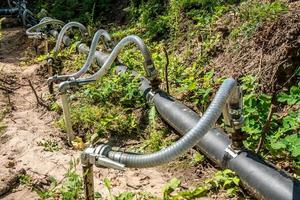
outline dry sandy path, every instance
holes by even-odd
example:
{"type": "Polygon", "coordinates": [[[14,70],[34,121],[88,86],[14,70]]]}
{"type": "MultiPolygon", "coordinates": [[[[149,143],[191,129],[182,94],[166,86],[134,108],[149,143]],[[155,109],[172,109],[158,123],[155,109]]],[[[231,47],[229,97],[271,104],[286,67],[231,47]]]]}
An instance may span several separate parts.
{"type": "MultiPolygon", "coordinates": [[[[7,127],[3,134],[0,137],[0,188],[7,186],[7,181],[17,170],[24,169],[28,175],[38,182],[44,183],[47,177],[54,176],[57,180],[61,180],[69,167],[70,160],[79,157],[80,152],[71,149],[65,146],[61,138],[62,133],[52,125],[56,114],[44,110],[36,105],[36,100],[30,87],[26,86],[22,86],[10,95],[11,100],[14,109],[4,118],[4,122],[7,127]],[[43,147],[37,144],[44,139],[49,139],[57,141],[61,149],[54,152],[46,152],[43,147]]],[[[18,83],[26,85],[27,81],[23,78],[29,78],[33,83],[39,95],[46,92],[47,88],[42,78],[36,75],[36,71],[40,65],[34,65],[23,67],[20,65],[20,61],[24,55],[22,54],[28,46],[28,41],[24,35],[24,31],[20,29],[7,29],[1,30],[0,57],[0,72],[6,76],[15,76],[18,83]]],[[[159,194],[163,185],[171,175],[163,170],[155,168],[149,169],[130,169],[123,172],[107,169],[99,169],[95,170],[96,188],[102,195],[106,196],[107,192],[100,181],[107,177],[112,180],[113,192],[118,193],[124,191],[144,191],[159,194]]],[[[0,198],[4,200],[21,199],[38,199],[37,193],[22,185],[17,185],[14,189],[0,198]]],[[[7,107],[7,97],[1,92],[0,101],[1,108],[7,107]]]]}

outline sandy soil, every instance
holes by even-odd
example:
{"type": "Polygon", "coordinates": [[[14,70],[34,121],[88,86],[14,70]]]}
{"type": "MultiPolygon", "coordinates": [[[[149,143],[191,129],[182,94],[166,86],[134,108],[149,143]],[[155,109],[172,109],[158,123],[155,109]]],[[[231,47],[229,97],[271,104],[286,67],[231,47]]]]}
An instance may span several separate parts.
{"type": "MultiPolygon", "coordinates": [[[[0,68],[2,75],[14,77],[18,84],[24,85],[13,92],[10,96],[11,105],[8,105],[7,95],[1,92],[0,101],[1,107],[12,107],[12,111],[5,116],[4,122],[7,127],[3,134],[0,137],[0,190],[9,186],[10,191],[3,194],[0,198],[4,200],[21,199],[27,200],[38,199],[38,195],[33,191],[22,185],[13,186],[9,185],[12,178],[17,176],[20,170],[23,170],[38,183],[47,185],[47,181],[48,177],[52,176],[61,181],[68,168],[70,160],[79,157],[80,152],[68,148],[61,139],[62,133],[52,125],[56,114],[47,111],[36,104],[36,100],[31,89],[28,85],[26,79],[30,79],[39,95],[47,91],[47,87],[44,80],[37,76],[36,73],[40,66],[34,65],[24,67],[20,65],[25,47],[28,48],[28,41],[24,35],[24,31],[20,29],[13,28],[0,31],[2,35],[0,49],[0,68]],[[57,141],[61,149],[54,152],[47,152],[38,143],[44,139],[49,139],[57,141]]],[[[112,183],[114,193],[118,193],[124,191],[145,191],[160,195],[162,187],[171,176],[171,173],[159,168],[152,168],[150,169],[130,169],[123,172],[109,169],[95,169],[95,188],[105,197],[107,193],[101,181],[106,177],[110,179],[112,183]]]]}

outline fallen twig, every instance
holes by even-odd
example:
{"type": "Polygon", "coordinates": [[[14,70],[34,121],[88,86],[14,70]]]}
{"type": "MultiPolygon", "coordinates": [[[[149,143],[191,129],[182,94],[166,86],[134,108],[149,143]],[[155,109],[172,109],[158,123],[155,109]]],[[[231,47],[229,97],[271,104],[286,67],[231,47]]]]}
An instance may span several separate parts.
{"type": "Polygon", "coordinates": [[[27,80],[28,82],[30,87],[32,90],[37,101],[37,105],[39,105],[46,108],[46,109],[50,111],[50,106],[44,103],[43,101],[38,95],[34,87],[33,86],[32,82],[28,79],[27,80]]]}
{"type": "Polygon", "coordinates": [[[169,94],[169,88],[168,73],[169,59],[168,54],[166,48],[163,48],[163,50],[165,54],[166,59],[166,63],[164,69],[164,73],[166,85],[166,89],[168,94],[169,94]]]}
{"type": "Polygon", "coordinates": [[[7,93],[13,93],[13,90],[9,88],[0,86],[0,90],[1,90],[7,93]]]}

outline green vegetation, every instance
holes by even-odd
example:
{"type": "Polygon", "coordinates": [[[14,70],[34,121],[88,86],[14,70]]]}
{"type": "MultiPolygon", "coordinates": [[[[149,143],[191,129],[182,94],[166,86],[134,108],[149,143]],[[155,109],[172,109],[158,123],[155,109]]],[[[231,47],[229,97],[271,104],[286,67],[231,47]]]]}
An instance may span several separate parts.
{"type": "Polygon", "coordinates": [[[23,174],[19,176],[19,181],[21,185],[24,185],[28,187],[32,187],[33,180],[32,179],[29,175],[25,174],[23,174]]]}
{"type": "Polygon", "coordinates": [[[299,98],[300,93],[299,86],[292,86],[288,92],[281,92],[275,97],[277,106],[286,109],[285,111],[274,112],[270,122],[267,122],[268,116],[272,102],[272,96],[265,94],[259,94],[255,92],[258,86],[256,83],[255,77],[251,76],[247,76],[242,79],[244,92],[245,92],[244,99],[244,109],[245,123],[243,129],[246,132],[250,134],[250,136],[245,143],[250,149],[255,149],[263,131],[263,128],[266,123],[271,123],[264,142],[265,144],[265,148],[262,154],[272,154],[273,159],[278,158],[293,163],[293,167],[299,168],[300,154],[300,139],[299,135],[300,125],[300,111],[299,107],[300,103],[299,98]]]}
{"type": "Polygon", "coordinates": [[[178,179],[174,178],[168,182],[165,186],[163,190],[163,200],[195,199],[198,198],[205,196],[209,191],[218,190],[222,189],[226,191],[227,197],[232,197],[236,195],[240,181],[238,177],[234,176],[233,172],[229,170],[225,170],[223,171],[218,171],[212,178],[204,180],[204,184],[195,188],[191,190],[181,190],[174,193],[175,190],[180,186],[180,182],[178,179]]]}
{"type": "Polygon", "coordinates": [[[176,178],[171,179],[170,181],[166,183],[162,190],[162,198],[146,193],[140,193],[126,192],[116,195],[112,194],[111,189],[110,181],[107,179],[104,180],[104,185],[109,191],[110,196],[110,200],[128,200],[139,199],[144,200],[142,199],[161,200],[169,200],[192,199],[196,199],[204,196],[211,191],[218,190],[226,190],[227,197],[232,197],[236,195],[240,181],[234,174],[231,170],[225,170],[216,172],[214,176],[211,178],[204,180],[204,184],[203,184],[192,189],[182,189],[180,180],[176,178]]]}
{"type": "Polygon", "coordinates": [[[79,162],[79,160],[74,160],[70,161],[70,166],[68,170],[63,179],[58,182],[54,177],[50,177],[51,183],[50,188],[46,190],[43,190],[34,188],[37,192],[41,200],[42,199],[61,199],[63,200],[84,199],[83,193],[83,189],[81,176],[77,173],[76,168],[79,162]]]}
{"type": "MultiPolygon", "coordinates": [[[[136,199],[143,200],[168,200],[191,199],[195,199],[200,197],[204,197],[207,193],[222,190],[226,191],[227,197],[234,197],[237,193],[240,182],[239,178],[235,176],[233,172],[229,170],[222,171],[218,171],[210,178],[205,179],[202,184],[196,187],[188,189],[184,189],[181,187],[181,183],[179,179],[174,178],[169,181],[165,185],[162,189],[162,198],[146,192],[123,192],[115,195],[112,191],[112,185],[110,180],[104,177],[103,183],[104,187],[108,190],[109,196],[107,197],[111,200],[132,200],[136,199]]],[[[82,180],[81,176],[77,173],[76,168],[78,161],[72,160],[70,163],[70,167],[64,178],[58,182],[55,178],[51,177],[51,184],[49,188],[45,190],[38,189],[33,186],[31,177],[27,175],[22,175],[20,178],[20,183],[36,190],[41,200],[42,199],[60,199],[67,200],[80,199],[84,199],[83,193],[83,189],[82,180]]],[[[103,199],[102,195],[96,191],[95,196],[96,199],[103,199]]]]}
{"type": "MultiPolygon", "coordinates": [[[[214,1],[202,0],[163,1],[153,0],[143,1],[131,0],[128,4],[124,4],[122,9],[126,16],[126,26],[112,23],[108,30],[116,41],[130,34],[136,34],[143,38],[151,51],[157,69],[163,74],[166,63],[166,58],[163,49],[167,49],[169,61],[169,75],[170,93],[199,112],[206,110],[212,96],[224,78],[208,67],[212,58],[218,54],[220,46],[231,43],[234,48],[239,47],[241,41],[249,40],[253,34],[264,22],[275,20],[277,16],[287,11],[287,4],[282,1],[263,2],[256,0],[239,1],[235,0],[228,1],[218,0],[214,1]],[[229,20],[234,16],[234,24],[229,20]]],[[[94,83],[78,89],[75,94],[71,95],[73,128],[79,136],[86,135],[84,141],[89,142],[94,135],[107,138],[113,136],[138,139],[142,139],[143,143],[134,150],[150,152],[158,150],[170,144],[174,138],[167,137],[173,132],[158,118],[155,108],[146,104],[138,89],[138,79],[132,77],[126,73],[118,77],[111,69],[109,75],[94,83]]],[[[264,135],[263,144],[259,152],[262,156],[272,160],[276,163],[280,160],[289,163],[289,170],[293,172],[300,168],[300,97],[299,82],[294,82],[294,86],[273,95],[263,93],[258,90],[259,84],[256,77],[251,74],[240,79],[244,95],[244,113],[245,121],[243,131],[250,134],[244,145],[254,151],[257,147],[260,139],[264,135]],[[270,109],[273,111],[269,120],[270,109]]],[[[59,19],[67,21],[72,19],[87,23],[93,28],[97,27],[95,21],[104,22],[110,17],[104,13],[113,6],[111,1],[70,0],[63,4],[57,0],[53,0],[48,2],[41,1],[37,3],[59,19]],[[80,15],[76,14],[78,5],[82,5],[80,15]]],[[[193,189],[181,190],[179,180],[174,179],[169,182],[164,189],[162,199],[194,199],[218,190],[225,190],[229,198],[238,193],[239,179],[229,170],[217,172],[213,178],[205,181],[203,185],[193,189]]],[[[80,178],[74,174],[74,170],[68,171],[67,182],[59,191],[62,199],[78,198],[82,195],[80,178]]],[[[133,46],[127,46],[118,57],[126,66],[143,74],[142,57],[139,51],[133,46]]],[[[72,49],[62,51],[59,55],[65,71],[74,71],[82,66],[85,56],[77,56],[70,60],[72,49]]],[[[104,184],[110,193],[111,199],[161,199],[150,194],[125,192],[117,195],[111,193],[111,186],[106,178],[104,184]]],[[[201,154],[194,154],[192,160],[193,164],[201,163],[204,159],[201,154]]],[[[57,103],[53,103],[52,110],[62,111],[57,103]]],[[[57,195],[57,189],[42,194],[48,198],[48,193],[57,195]]],[[[61,117],[57,124],[64,130],[64,123],[61,117]]],[[[95,71],[98,67],[94,67],[90,72],[95,71]]],[[[299,70],[296,76],[300,76],[299,70]]]]}
{"type": "Polygon", "coordinates": [[[49,139],[45,140],[43,140],[39,142],[38,143],[39,146],[43,146],[44,151],[48,151],[52,152],[60,150],[60,148],[57,141],[49,139]]]}
{"type": "Polygon", "coordinates": [[[240,35],[244,37],[249,38],[256,29],[260,27],[262,23],[266,20],[274,20],[278,15],[280,13],[287,10],[286,6],[283,2],[279,1],[275,1],[270,3],[265,4],[258,1],[252,0],[240,4],[242,5],[238,7],[238,11],[241,25],[235,28],[231,31],[230,35],[233,39],[237,39],[240,35]]]}

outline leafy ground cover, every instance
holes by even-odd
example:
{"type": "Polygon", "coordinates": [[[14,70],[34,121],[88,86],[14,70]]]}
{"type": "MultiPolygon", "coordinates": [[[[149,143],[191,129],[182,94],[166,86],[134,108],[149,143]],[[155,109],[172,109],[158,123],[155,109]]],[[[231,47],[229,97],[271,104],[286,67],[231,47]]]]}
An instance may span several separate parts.
{"type": "MultiPolygon", "coordinates": [[[[233,75],[238,78],[244,93],[244,116],[245,122],[242,130],[250,135],[244,142],[245,146],[298,177],[300,168],[300,76],[298,56],[300,28],[295,25],[298,19],[292,8],[300,7],[298,2],[292,4],[279,0],[262,2],[257,0],[231,1],[157,1],[158,0],[140,1],[129,1],[120,5],[125,19],[108,25],[107,28],[116,42],[130,34],[136,34],[143,38],[150,49],[156,66],[162,76],[168,68],[168,83],[170,85],[170,93],[199,113],[206,109],[214,93],[224,78],[233,75]],[[295,21],[291,21],[293,34],[282,34],[282,25],[291,15],[295,21]],[[272,42],[264,42],[263,39],[256,36],[268,30],[267,38],[272,42]],[[277,37],[268,37],[274,31],[277,37]],[[230,61],[227,59],[229,56],[237,58],[230,61]],[[248,55],[246,51],[253,47],[248,55]],[[279,44],[280,51],[275,51],[279,44]],[[276,76],[285,72],[284,75],[276,76]],[[243,72],[238,74],[232,72],[243,72]],[[257,57],[248,56],[250,54],[257,57]]],[[[171,143],[178,136],[161,122],[154,108],[146,104],[141,94],[139,93],[137,80],[132,78],[128,73],[117,77],[111,69],[110,74],[95,83],[79,89],[72,97],[72,120],[74,129],[79,136],[83,137],[83,141],[89,143],[95,136],[108,139],[114,136],[130,139],[133,137],[143,142],[134,147],[135,152],[153,152],[171,143]]],[[[163,190],[163,197],[157,197],[151,194],[135,194],[128,191],[120,194],[111,194],[111,199],[195,199],[196,197],[204,196],[211,191],[226,190],[227,198],[235,196],[239,190],[239,179],[233,173],[227,170],[217,172],[212,178],[205,180],[203,184],[193,189],[179,190],[180,181],[173,178],[163,190]]],[[[80,20],[90,26],[90,30],[96,30],[101,23],[106,23],[109,13],[102,16],[95,13],[104,13],[111,7],[111,1],[101,1],[102,2],[85,0],[81,15],[75,15],[72,8],[67,9],[67,15],[60,13],[66,5],[81,5],[82,3],[75,0],[69,1],[65,5],[53,0],[53,4],[38,1],[37,6],[47,9],[51,15],[64,20],[64,17],[80,20]]],[[[66,175],[68,179],[61,189],[55,189],[54,194],[66,199],[79,198],[82,194],[81,179],[71,172],[66,175]]],[[[143,73],[140,53],[134,46],[125,47],[118,59],[131,68],[143,73]]],[[[83,55],[70,62],[68,59],[62,59],[64,72],[79,69],[85,57],[83,55]]],[[[58,119],[57,124],[64,131],[64,124],[62,118],[58,119]]],[[[62,112],[58,104],[53,102],[52,109],[62,112]]],[[[70,58],[71,52],[66,50],[60,56],[70,58]]],[[[107,190],[112,189],[108,179],[104,180],[107,190]]],[[[163,79],[162,88],[166,88],[166,80],[163,79]]],[[[46,199],[45,191],[41,193],[46,199]]]]}

